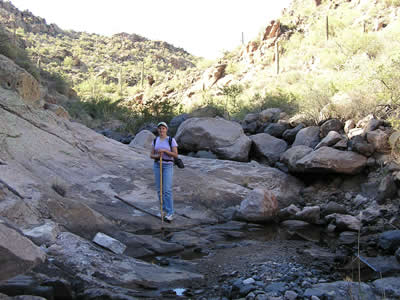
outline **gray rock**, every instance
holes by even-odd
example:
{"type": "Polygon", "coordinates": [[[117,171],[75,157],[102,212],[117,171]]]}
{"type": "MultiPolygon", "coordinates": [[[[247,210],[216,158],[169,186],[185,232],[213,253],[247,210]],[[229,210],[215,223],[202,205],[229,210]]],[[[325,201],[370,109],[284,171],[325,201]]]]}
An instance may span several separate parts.
{"type": "Polygon", "coordinates": [[[93,239],[93,242],[103,247],[108,249],[113,252],[117,254],[121,254],[125,251],[126,247],[126,245],[125,245],[119,241],[103,233],[99,232],[100,233],[97,233],[93,239]]]}
{"type": "Polygon", "coordinates": [[[238,210],[235,216],[236,218],[241,219],[252,222],[266,222],[271,221],[277,216],[278,210],[278,204],[276,198],[274,194],[267,190],[259,189],[255,189],[249,193],[247,197],[242,201],[238,210]]]}
{"type": "Polygon", "coordinates": [[[375,150],[374,146],[366,141],[363,136],[359,135],[352,137],[349,142],[349,146],[350,150],[355,152],[359,153],[368,157],[372,155],[373,154],[375,150]]]}
{"type": "Polygon", "coordinates": [[[301,211],[296,213],[295,218],[312,224],[318,224],[320,220],[320,207],[318,206],[314,206],[310,207],[306,206],[301,211]]]}
{"type": "Polygon", "coordinates": [[[363,156],[354,152],[337,150],[329,147],[323,147],[305,156],[301,159],[297,161],[296,166],[296,171],[304,172],[321,173],[333,173],[352,174],[356,174],[362,171],[366,165],[367,159],[363,156]]]}
{"type": "Polygon", "coordinates": [[[398,277],[385,277],[387,278],[378,279],[373,282],[374,290],[376,295],[385,295],[386,298],[393,299],[400,299],[400,278],[398,277]]]}
{"type": "Polygon", "coordinates": [[[395,253],[395,256],[398,262],[400,263],[400,246],[395,253]]]}
{"type": "Polygon", "coordinates": [[[382,120],[372,119],[371,120],[370,119],[364,129],[365,132],[367,133],[371,131],[373,131],[377,129],[383,124],[382,120]]]}
{"type": "Polygon", "coordinates": [[[319,142],[315,148],[315,150],[320,148],[324,146],[330,146],[334,145],[340,141],[342,140],[342,136],[338,133],[335,131],[330,131],[323,139],[320,143],[319,142]]]}
{"type": "Polygon", "coordinates": [[[189,118],[190,118],[190,115],[188,114],[182,114],[175,117],[170,121],[169,126],[169,127],[174,128],[178,128],[183,122],[189,118]]]}
{"type": "Polygon", "coordinates": [[[296,128],[290,129],[285,130],[282,136],[282,137],[287,143],[292,144],[295,140],[296,136],[300,130],[301,130],[306,127],[305,126],[304,124],[300,124],[295,127],[296,128]]]}
{"type": "Polygon", "coordinates": [[[393,230],[391,231],[387,231],[380,234],[379,237],[378,243],[379,247],[390,252],[390,253],[394,253],[400,246],[400,230],[393,230]]]}
{"type": "Polygon", "coordinates": [[[133,288],[139,285],[150,288],[163,287],[180,284],[194,280],[201,282],[203,276],[189,272],[172,268],[163,268],[150,263],[135,259],[125,255],[117,255],[111,252],[102,250],[95,246],[91,243],[71,233],[64,232],[59,235],[56,243],[48,248],[49,255],[54,255],[55,264],[67,266],[77,280],[83,280],[90,285],[116,285],[116,278],[119,286],[127,288],[133,288]]]}
{"type": "Polygon", "coordinates": [[[47,221],[42,225],[29,229],[23,230],[24,235],[28,236],[36,245],[40,246],[44,244],[49,245],[50,245],[55,242],[57,236],[60,232],[60,230],[57,224],[49,220],[45,220],[47,221]]]}
{"type": "Polygon", "coordinates": [[[323,207],[321,211],[321,214],[324,216],[336,213],[341,214],[347,214],[347,211],[345,206],[336,202],[332,201],[330,201],[324,206],[323,207]]]}
{"type": "Polygon", "coordinates": [[[190,118],[182,123],[179,127],[175,137],[181,148],[189,152],[191,151],[195,152],[201,150],[210,150],[222,158],[241,161],[248,161],[249,153],[251,144],[251,140],[246,136],[245,136],[242,128],[239,124],[219,118],[190,118]]]}
{"type": "Polygon", "coordinates": [[[327,136],[329,132],[333,131],[338,133],[342,131],[344,127],[344,125],[340,120],[336,119],[332,119],[323,123],[320,128],[320,134],[322,138],[326,137],[327,136]]]}
{"type": "Polygon", "coordinates": [[[259,113],[259,117],[260,121],[264,122],[264,123],[268,122],[272,122],[274,123],[278,121],[280,116],[281,111],[282,113],[281,109],[277,108],[268,108],[270,109],[263,110],[263,111],[259,113]]]}
{"type": "Polygon", "coordinates": [[[334,213],[335,214],[327,215],[325,218],[327,222],[331,222],[333,221],[337,228],[344,231],[346,230],[359,231],[361,227],[361,223],[359,219],[350,215],[346,215],[334,213]]]}
{"type": "Polygon", "coordinates": [[[138,147],[150,150],[153,146],[153,142],[156,136],[151,132],[147,130],[143,130],[139,132],[135,137],[129,144],[130,147],[138,147]]]}
{"type": "Polygon", "coordinates": [[[293,146],[304,145],[313,148],[319,143],[320,139],[319,135],[320,131],[320,127],[316,126],[311,126],[301,129],[297,134],[295,140],[293,143],[293,146]]]}
{"type": "Polygon", "coordinates": [[[379,129],[378,130],[372,131],[367,133],[366,136],[367,141],[374,146],[376,152],[383,153],[390,153],[389,137],[387,133],[379,129]]]}
{"type": "Polygon", "coordinates": [[[301,146],[294,146],[287,150],[281,155],[280,160],[288,166],[290,172],[291,171],[295,171],[297,167],[296,166],[297,161],[313,151],[311,147],[305,146],[299,145],[301,146]]]}
{"type": "Polygon", "coordinates": [[[254,146],[255,153],[259,156],[266,159],[269,165],[274,165],[279,159],[281,154],[286,151],[287,147],[287,143],[283,140],[274,137],[268,134],[264,133],[254,135],[250,136],[254,146]]]}
{"type": "Polygon", "coordinates": [[[271,123],[264,129],[264,133],[268,134],[277,138],[281,138],[283,134],[284,131],[290,128],[290,125],[286,123],[271,123]]]}
{"type": "Polygon", "coordinates": [[[364,257],[363,259],[378,272],[380,272],[384,277],[391,276],[396,276],[399,274],[400,270],[400,264],[396,259],[394,256],[377,256],[375,257],[364,257]]]}
{"type": "Polygon", "coordinates": [[[344,281],[337,281],[339,282],[326,283],[322,283],[316,284],[309,288],[304,292],[304,297],[309,297],[316,296],[320,298],[325,298],[335,300],[347,300],[352,297],[356,299],[361,297],[370,300],[375,300],[376,298],[371,287],[365,283],[361,283],[344,281]]]}
{"type": "Polygon", "coordinates": [[[388,200],[393,198],[398,195],[397,194],[397,190],[398,191],[396,183],[392,175],[388,173],[381,181],[379,186],[376,200],[377,200],[378,204],[383,204],[388,200]]]}
{"type": "Polygon", "coordinates": [[[4,222],[0,218],[0,258],[1,256],[0,265],[0,281],[1,281],[26,272],[44,261],[46,257],[45,253],[31,241],[17,230],[4,222]]]}
{"type": "Polygon", "coordinates": [[[285,299],[290,300],[296,300],[298,296],[298,294],[296,292],[292,291],[286,291],[284,295],[285,299]]]}
{"type": "Polygon", "coordinates": [[[281,220],[285,220],[294,219],[295,215],[302,210],[296,206],[297,205],[292,204],[289,206],[284,208],[279,211],[278,216],[281,220]]]}
{"type": "Polygon", "coordinates": [[[358,237],[358,233],[357,232],[347,231],[343,231],[345,232],[341,232],[339,236],[339,243],[342,244],[347,245],[351,245],[356,243],[358,237]]]}

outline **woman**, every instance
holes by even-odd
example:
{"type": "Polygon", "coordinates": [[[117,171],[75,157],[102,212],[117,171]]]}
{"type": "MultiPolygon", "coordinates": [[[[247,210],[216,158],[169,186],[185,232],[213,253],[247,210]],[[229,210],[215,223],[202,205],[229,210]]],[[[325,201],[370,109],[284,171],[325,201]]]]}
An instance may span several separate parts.
{"type": "Polygon", "coordinates": [[[155,178],[157,192],[160,200],[160,157],[162,157],[162,182],[163,184],[162,189],[163,209],[165,220],[172,221],[174,212],[172,187],[173,179],[173,172],[174,158],[178,158],[177,144],[174,138],[171,138],[171,143],[169,142],[170,137],[167,135],[168,127],[164,121],[157,124],[157,128],[159,135],[154,141],[150,156],[154,161],[153,167],[155,178]]]}

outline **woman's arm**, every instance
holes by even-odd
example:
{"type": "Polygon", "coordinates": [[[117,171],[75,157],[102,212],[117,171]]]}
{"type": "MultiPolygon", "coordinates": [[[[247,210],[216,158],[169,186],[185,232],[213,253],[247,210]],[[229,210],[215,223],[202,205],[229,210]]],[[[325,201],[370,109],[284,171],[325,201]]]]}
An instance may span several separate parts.
{"type": "Polygon", "coordinates": [[[162,153],[165,153],[170,156],[176,158],[178,157],[178,152],[177,147],[172,147],[172,151],[169,151],[165,149],[161,149],[159,150],[159,154],[162,155],[162,153]]]}
{"type": "Polygon", "coordinates": [[[156,153],[155,148],[154,150],[154,146],[153,146],[150,154],[150,158],[155,159],[159,159],[160,157],[160,153],[156,153]]]}

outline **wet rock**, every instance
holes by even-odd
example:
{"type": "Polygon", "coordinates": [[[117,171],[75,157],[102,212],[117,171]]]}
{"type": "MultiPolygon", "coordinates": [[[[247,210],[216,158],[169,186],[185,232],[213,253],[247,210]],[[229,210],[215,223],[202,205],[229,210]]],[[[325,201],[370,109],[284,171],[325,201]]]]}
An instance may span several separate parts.
{"type": "Polygon", "coordinates": [[[386,278],[378,279],[373,282],[374,292],[375,290],[376,295],[385,295],[387,298],[392,299],[400,299],[400,278],[398,277],[388,277],[386,278]]]}
{"type": "Polygon", "coordinates": [[[326,283],[322,283],[316,284],[309,288],[304,292],[304,297],[309,297],[316,296],[322,299],[347,300],[351,297],[355,297],[356,299],[360,297],[371,300],[375,300],[376,298],[371,287],[365,283],[361,283],[344,281],[337,281],[339,282],[326,283]]]}
{"type": "Polygon", "coordinates": [[[53,288],[49,286],[40,286],[40,283],[32,277],[24,275],[20,275],[5,281],[0,282],[0,293],[3,293],[9,296],[25,295],[29,295],[43,297],[47,299],[53,299],[54,295],[53,292],[53,288]]]}
{"type": "Polygon", "coordinates": [[[46,298],[38,296],[26,295],[21,295],[13,297],[10,297],[4,294],[0,293],[0,299],[3,300],[46,300],[46,298]]]}
{"type": "Polygon", "coordinates": [[[400,246],[400,230],[393,230],[391,231],[387,231],[380,234],[378,242],[379,247],[391,253],[394,253],[400,246]]]}
{"type": "Polygon", "coordinates": [[[99,249],[89,242],[71,233],[63,232],[58,237],[57,242],[48,249],[49,255],[53,255],[55,259],[55,264],[62,265],[69,269],[74,275],[76,279],[93,284],[110,284],[114,286],[122,286],[126,288],[134,288],[138,286],[152,288],[169,286],[175,284],[181,284],[193,280],[201,282],[203,278],[201,275],[181,270],[170,268],[167,269],[123,255],[118,255],[99,249]]]}
{"type": "Polygon", "coordinates": [[[289,230],[295,230],[307,228],[310,228],[311,225],[308,223],[304,221],[296,220],[287,220],[283,222],[281,222],[281,225],[285,227],[289,230]]]}

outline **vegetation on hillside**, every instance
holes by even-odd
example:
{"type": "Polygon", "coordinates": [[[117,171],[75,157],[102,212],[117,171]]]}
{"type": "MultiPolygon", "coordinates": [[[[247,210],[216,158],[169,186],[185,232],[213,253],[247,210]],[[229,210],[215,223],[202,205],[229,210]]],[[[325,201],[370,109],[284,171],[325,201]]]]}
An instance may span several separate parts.
{"type": "MultiPolygon", "coordinates": [[[[27,53],[36,66],[31,63],[29,69],[41,68],[40,76],[49,88],[73,97],[72,87],[81,101],[69,102],[65,104],[72,116],[92,127],[100,126],[100,122],[115,119],[122,120],[127,127],[121,129],[135,132],[142,123],[161,119],[168,120],[179,113],[188,112],[199,106],[214,106],[220,114],[232,119],[242,119],[246,113],[279,106],[290,115],[301,114],[306,121],[316,123],[328,117],[336,117],[341,119],[360,118],[372,112],[391,121],[395,128],[399,128],[400,68],[400,37],[399,2],[391,0],[366,1],[322,0],[319,6],[312,0],[302,1],[294,0],[291,6],[280,18],[282,34],[278,40],[280,63],[279,75],[276,71],[274,45],[263,49],[262,54],[252,62],[246,59],[241,46],[231,52],[226,52],[219,62],[228,64],[224,73],[232,79],[226,86],[213,87],[197,93],[201,101],[195,106],[183,101],[185,94],[210,64],[164,42],[151,41],[137,35],[121,34],[107,37],[94,34],[70,32],[55,35],[27,32],[19,28],[16,33],[24,42],[27,53]]],[[[250,43],[261,49],[263,42],[262,34],[250,43]]]]}

